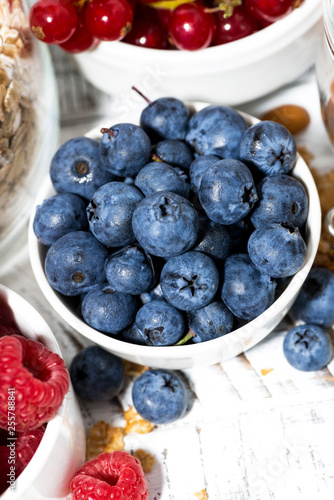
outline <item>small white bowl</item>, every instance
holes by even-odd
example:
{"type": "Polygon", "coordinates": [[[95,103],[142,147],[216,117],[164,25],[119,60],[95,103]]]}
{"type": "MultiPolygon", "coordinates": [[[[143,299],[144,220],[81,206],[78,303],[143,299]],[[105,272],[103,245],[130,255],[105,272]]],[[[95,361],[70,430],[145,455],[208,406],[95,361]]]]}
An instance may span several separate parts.
{"type": "MultiPolygon", "coordinates": [[[[81,413],[73,389],[71,385],[62,405],[54,418],[47,424],[45,433],[37,450],[30,462],[15,482],[15,490],[8,489],[1,495],[1,500],[64,500],[68,497],[70,481],[83,463],[85,458],[85,432],[81,413]]],[[[13,319],[19,329],[25,337],[42,342],[46,347],[57,354],[62,355],[58,344],[50,328],[40,314],[22,297],[4,286],[0,284],[0,301],[8,305],[13,314],[13,319]]]]}
{"type": "Polygon", "coordinates": [[[181,99],[200,100],[235,105],[258,98],[273,91],[294,80],[315,63],[317,45],[322,33],[321,17],[322,13],[321,0],[304,0],[301,6],[281,20],[258,32],[247,37],[230,43],[193,52],[173,50],[161,50],[138,47],[121,42],[103,42],[94,50],[73,56],[78,66],[88,81],[104,92],[116,96],[112,106],[124,111],[132,109],[136,102],[131,92],[131,86],[135,85],[151,99],[166,95],[170,95],[181,99]]]}

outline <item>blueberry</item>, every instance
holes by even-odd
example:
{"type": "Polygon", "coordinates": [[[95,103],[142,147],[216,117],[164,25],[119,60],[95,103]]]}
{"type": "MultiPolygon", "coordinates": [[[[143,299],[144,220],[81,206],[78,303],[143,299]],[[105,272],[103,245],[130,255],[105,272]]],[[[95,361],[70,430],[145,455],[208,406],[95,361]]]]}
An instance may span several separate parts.
{"type": "Polygon", "coordinates": [[[187,315],[188,315],[189,324],[190,328],[194,331],[195,335],[192,340],[196,343],[211,340],[225,335],[231,331],[233,326],[233,314],[223,302],[217,300],[202,308],[194,311],[188,311],[187,315]]]}
{"type": "Polygon", "coordinates": [[[152,102],[142,111],[140,119],[140,126],[145,130],[154,143],[164,139],[173,139],[182,140],[185,138],[187,126],[189,118],[189,111],[183,102],[172,97],[163,97],[152,102]]]}
{"type": "Polygon", "coordinates": [[[134,344],[141,345],[145,345],[145,339],[135,323],[134,323],[122,331],[119,335],[119,338],[124,341],[134,344]]]}
{"type": "Polygon", "coordinates": [[[82,231],[77,231],[66,234],[56,241],[48,250],[45,261],[45,272],[48,280],[52,287],[64,295],[73,296],[88,292],[92,287],[105,281],[105,263],[107,256],[107,249],[97,241],[91,233],[82,231]]]}
{"type": "Polygon", "coordinates": [[[259,198],[258,202],[254,208],[251,215],[251,221],[256,228],[271,223],[289,222],[297,227],[301,227],[306,221],[308,213],[308,198],[304,186],[296,179],[290,176],[282,174],[273,176],[265,177],[256,187],[259,198]]]}
{"type": "Polygon", "coordinates": [[[85,137],[79,137],[71,139],[62,145],[55,154],[52,159],[50,169],[50,176],[53,185],[57,193],[67,192],[79,195],[86,199],[91,199],[95,191],[101,186],[106,183],[114,180],[115,176],[105,170],[101,161],[99,150],[99,142],[95,140],[85,137]]]}
{"type": "Polygon", "coordinates": [[[230,235],[225,227],[210,220],[206,216],[200,215],[199,218],[199,228],[198,237],[195,245],[191,250],[203,252],[208,255],[215,261],[223,260],[229,255],[231,243],[230,235]]]}
{"type": "Polygon", "coordinates": [[[136,303],[136,299],[132,295],[115,291],[109,284],[105,283],[97,287],[87,293],[82,302],[81,309],[82,315],[86,323],[97,330],[105,333],[116,334],[132,324],[135,318],[137,308],[136,303]]]}
{"type": "Polygon", "coordinates": [[[193,160],[193,155],[191,150],[188,145],[181,141],[173,139],[166,139],[168,140],[161,141],[155,145],[155,152],[159,159],[167,164],[187,170],[188,170],[193,160]]]}
{"type": "Polygon", "coordinates": [[[149,138],[143,129],[136,125],[128,123],[121,123],[113,126],[108,129],[100,129],[103,134],[100,144],[100,153],[101,159],[106,170],[122,177],[130,177],[135,176],[144,165],[148,162],[151,152],[151,143],[149,138]]]}
{"type": "Polygon", "coordinates": [[[149,369],[137,378],[134,383],[132,391],[132,395],[133,403],[138,413],[146,420],[156,424],[165,424],[173,422],[184,416],[187,408],[187,390],[181,378],[174,372],[170,370],[158,369],[149,369]]]}
{"type": "Polygon", "coordinates": [[[169,192],[157,192],[145,198],[137,207],[133,215],[132,224],[134,233],[136,238],[142,247],[148,252],[153,255],[167,258],[185,252],[193,246],[197,239],[198,227],[198,216],[194,207],[189,201],[175,193],[169,192]]]}
{"type": "Polygon", "coordinates": [[[312,323],[317,325],[326,327],[331,326],[334,322],[334,272],[325,268],[316,268],[311,270],[305,282],[302,287],[297,299],[292,308],[292,310],[296,318],[307,323],[312,323]]]}
{"type": "Polygon", "coordinates": [[[164,298],[160,283],[157,286],[148,292],[141,294],[140,299],[142,302],[144,304],[153,300],[155,300],[164,299],[164,298]]]}
{"type": "Polygon", "coordinates": [[[194,193],[198,192],[201,184],[202,178],[204,174],[209,167],[221,159],[217,156],[211,155],[203,155],[205,156],[200,156],[193,161],[190,166],[190,171],[189,173],[190,177],[191,187],[194,193]]]}
{"type": "Polygon", "coordinates": [[[319,370],[327,366],[333,357],[333,345],[331,335],[321,327],[313,324],[302,324],[290,330],[285,336],[283,344],[283,351],[286,358],[290,365],[299,370],[304,371],[314,371],[319,370]]]}
{"type": "Polygon", "coordinates": [[[283,126],[277,123],[269,121],[262,121],[250,127],[244,134],[240,143],[240,159],[250,163],[255,170],[265,175],[287,174],[293,167],[296,160],[296,144],[294,139],[288,130],[283,126]]]}
{"type": "Polygon", "coordinates": [[[254,264],[258,269],[272,277],[277,278],[292,276],[301,269],[305,262],[307,247],[298,229],[289,223],[285,223],[277,224],[273,223],[257,229],[252,233],[248,241],[248,252],[251,259],[254,264]]]}
{"type": "Polygon", "coordinates": [[[176,193],[186,198],[189,197],[190,186],[178,173],[173,167],[163,162],[151,162],[141,169],[135,179],[135,184],[142,192],[146,197],[158,191],[167,191],[176,193]]]}
{"type": "Polygon", "coordinates": [[[230,225],[226,226],[226,228],[230,237],[231,244],[230,249],[230,253],[247,253],[247,248],[248,240],[250,235],[254,229],[247,217],[246,219],[242,220],[230,225]]]}
{"type": "Polygon", "coordinates": [[[164,300],[153,300],[143,305],[138,311],[135,322],[145,341],[146,345],[161,346],[172,345],[179,341],[182,336],[185,327],[183,317],[181,312],[164,300]]]}
{"type": "Polygon", "coordinates": [[[119,394],[123,386],[124,372],[123,364],[120,358],[98,346],[90,346],[80,351],[73,359],[69,370],[72,384],[76,393],[83,399],[91,401],[109,401],[119,394]]]}
{"type": "Polygon", "coordinates": [[[79,196],[69,193],[61,193],[44,200],[41,205],[37,206],[33,224],[33,229],[36,236],[41,243],[50,247],[55,241],[69,232],[85,229],[88,224],[86,214],[86,203],[79,196]]]}
{"type": "Polygon", "coordinates": [[[152,261],[150,257],[144,250],[137,246],[128,246],[113,254],[109,259],[106,265],[106,278],[110,285],[117,291],[134,295],[142,294],[151,288],[155,281],[154,269],[152,261]]]}
{"type": "Polygon", "coordinates": [[[87,208],[87,213],[90,229],[96,238],[105,245],[111,247],[121,247],[133,243],[135,239],[132,228],[132,216],[137,206],[143,198],[143,196],[138,189],[133,186],[118,182],[112,182],[100,187],[95,193],[87,208]]]}
{"type": "Polygon", "coordinates": [[[252,175],[248,167],[238,160],[220,160],[207,169],[203,176],[199,191],[199,195],[200,201],[208,217],[213,221],[222,224],[232,224],[242,219],[249,213],[257,199],[257,195],[252,175]]]}
{"type": "Polygon", "coordinates": [[[198,309],[210,303],[217,291],[219,282],[219,275],[216,267],[212,259],[203,253],[191,251],[179,256],[169,259],[163,268],[161,275],[160,282],[165,299],[180,310],[189,310],[198,309]]]}
{"type": "Polygon", "coordinates": [[[236,317],[247,320],[252,320],[262,313],[274,302],[275,296],[276,281],[265,274],[260,272],[254,265],[247,254],[235,254],[230,256],[225,260],[224,265],[223,287],[222,288],[221,297],[224,302],[236,317]]]}
{"type": "Polygon", "coordinates": [[[211,105],[199,111],[192,116],[189,122],[188,132],[186,138],[187,143],[194,148],[197,153],[207,155],[215,155],[221,158],[230,158],[239,159],[239,145],[242,136],[248,126],[245,121],[239,113],[232,109],[224,106],[211,105]]]}

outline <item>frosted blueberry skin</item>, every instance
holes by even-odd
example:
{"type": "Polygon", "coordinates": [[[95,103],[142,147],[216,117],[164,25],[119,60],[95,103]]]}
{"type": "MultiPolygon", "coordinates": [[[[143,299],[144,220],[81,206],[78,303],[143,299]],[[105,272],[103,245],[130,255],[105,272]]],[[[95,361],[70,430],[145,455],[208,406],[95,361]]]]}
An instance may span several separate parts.
{"type": "Polygon", "coordinates": [[[165,424],[173,422],[184,416],[187,408],[187,390],[181,378],[174,372],[169,370],[155,369],[149,369],[137,378],[134,383],[132,391],[132,395],[133,403],[137,411],[144,419],[156,424],[165,424]]]}
{"type": "Polygon", "coordinates": [[[148,254],[144,250],[137,246],[128,246],[113,254],[108,260],[106,264],[106,278],[109,284],[117,291],[134,295],[139,295],[149,290],[154,285],[155,279],[155,275],[152,260],[148,254]]]}
{"type": "Polygon", "coordinates": [[[116,334],[132,324],[135,318],[137,308],[136,303],[136,299],[131,295],[115,291],[109,284],[105,283],[97,287],[87,293],[82,302],[81,308],[82,316],[87,324],[99,331],[110,334],[116,334]]]}
{"type": "Polygon", "coordinates": [[[93,401],[109,401],[119,394],[123,386],[124,374],[124,367],[121,359],[98,346],[89,346],[78,353],[72,360],[69,371],[72,384],[75,391],[82,399],[93,401]]]}
{"type": "Polygon", "coordinates": [[[247,130],[248,126],[246,122],[239,113],[232,109],[224,106],[211,105],[194,114],[190,119],[186,138],[186,142],[200,155],[214,155],[220,158],[228,158],[239,159],[239,145],[244,132],[247,130]]]}
{"type": "Polygon", "coordinates": [[[240,143],[240,159],[250,164],[255,170],[263,175],[272,176],[272,175],[285,174],[291,171],[295,163],[297,151],[295,140],[288,130],[283,126],[277,123],[269,121],[262,121],[250,127],[244,134],[240,143]]]}
{"type": "Polygon", "coordinates": [[[51,246],[55,241],[69,232],[85,229],[88,225],[86,214],[86,204],[83,199],[78,196],[71,193],[60,193],[43,201],[43,204],[37,206],[33,224],[33,229],[38,241],[47,246],[51,246]]]}
{"type": "Polygon", "coordinates": [[[265,311],[274,301],[275,297],[276,281],[266,274],[260,272],[252,262],[247,254],[235,254],[228,257],[224,262],[223,283],[221,297],[224,302],[236,317],[246,320],[252,320],[265,311]]]}
{"type": "Polygon", "coordinates": [[[122,177],[131,177],[136,175],[143,166],[148,163],[151,152],[151,142],[148,136],[143,129],[136,125],[128,123],[121,123],[113,126],[108,129],[100,129],[104,131],[99,147],[101,160],[106,170],[111,173],[122,177]]]}
{"type": "Polygon", "coordinates": [[[305,262],[307,247],[298,229],[291,224],[282,223],[277,225],[273,223],[256,229],[251,235],[248,241],[248,251],[250,258],[254,264],[261,272],[265,273],[274,278],[282,278],[292,276],[301,269],[305,262]]]}
{"type": "Polygon", "coordinates": [[[146,197],[156,192],[163,191],[167,191],[176,193],[185,198],[189,197],[190,186],[179,174],[174,167],[163,162],[151,162],[141,169],[135,179],[135,185],[146,197]]]}
{"type": "Polygon", "coordinates": [[[48,250],[45,261],[45,272],[50,285],[56,290],[64,295],[71,296],[75,296],[87,292],[93,287],[105,281],[105,263],[107,256],[107,250],[102,244],[97,241],[91,233],[82,231],[78,231],[68,233],[56,241],[48,250]]]}
{"type": "Polygon", "coordinates": [[[203,253],[199,252],[190,251],[179,256],[171,258],[164,266],[161,273],[160,283],[165,299],[180,310],[190,310],[202,308],[212,301],[217,291],[219,283],[219,273],[212,259],[203,253]]]}
{"type": "Polygon", "coordinates": [[[143,305],[138,311],[135,320],[136,325],[144,340],[146,345],[155,346],[163,346],[172,345],[179,341],[183,334],[185,326],[183,317],[180,311],[164,300],[153,300],[143,305]]]}
{"type": "Polygon", "coordinates": [[[71,139],[63,144],[54,155],[51,162],[50,171],[51,181],[57,193],[67,192],[75,194],[89,200],[97,189],[104,184],[113,181],[116,177],[105,169],[101,161],[99,150],[99,142],[95,140],[85,137],[80,137],[71,139]]]}
{"type": "Polygon", "coordinates": [[[135,323],[134,323],[122,331],[119,335],[120,340],[121,340],[134,344],[141,345],[145,345],[145,340],[142,334],[135,323]]]}
{"type": "Polygon", "coordinates": [[[132,228],[132,216],[137,206],[143,198],[143,196],[138,189],[133,186],[120,182],[112,182],[100,187],[95,193],[87,208],[87,215],[90,229],[98,241],[109,247],[121,247],[135,242],[135,239],[132,228]]]}
{"type": "Polygon", "coordinates": [[[321,327],[313,324],[302,324],[290,330],[285,336],[283,344],[283,352],[289,364],[295,368],[302,371],[314,371],[319,370],[327,366],[333,357],[333,343],[331,335],[321,327]]]}
{"type": "Polygon", "coordinates": [[[191,164],[189,173],[190,177],[191,187],[194,193],[198,192],[201,184],[202,178],[204,174],[209,167],[221,159],[217,156],[211,155],[203,155],[205,156],[200,156],[194,160],[191,164]]]}
{"type": "Polygon", "coordinates": [[[191,340],[196,343],[208,341],[225,335],[231,331],[233,326],[233,314],[222,301],[213,301],[208,305],[200,309],[193,311],[188,311],[187,315],[189,322],[189,327],[194,331],[195,335],[191,340]]]}
{"type": "Polygon", "coordinates": [[[143,304],[144,304],[153,300],[165,299],[164,298],[163,293],[161,288],[160,283],[158,285],[148,292],[141,294],[140,299],[143,304]]]}
{"type": "Polygon", "coordinates": [[[181,141],[170,139],[162,141],[155,145],[155,154],[164,162],[170,165],[175,167],[179,167],[185,170],[189,170],[190,165],[193,160],[193,155],[191,150],[188,145],[181,141]]]}
{"type": "Polygon", "coordinates": [[[301,320],[307,323],[312,323],[319,326],[328,327],[334,323],[334,272],[325,268],[317,268],[312,269],[303,285],[299,294],[292,308],[292,311],[297,320],[301,320]]]}
{"type": "Polygon", "coordinates": [[[307,218],[309,205],[308,201],[308,197],[305,189],[301,182],[290,176],[284,174],[267,177],[261,180],[256,187],[259,199],[251,214],[251,220],[255,228],[271,223],[289,222],[299,228],[305,223],[307,218]]]}
{"type": "Polygon", "coordinates": [[[174,139],[181,140],[185,139],[186,131],[189,118],[189,112],[185,104],[181,101],[172,97],[163,97],[152,102],[142,111],[140,119],[140,126],[144,129],[151,139],[153,143],[155,143],[164,139],[174,139]]]}
{"type": "Polygon", "coordinates": [[[229,255],[231,246],[231,239],[227,230],[223,225],[215,223],[204,216],[200,214],[199,219],[199,228],[198,237],[195,246],[191,249],[194,251],[199,251],[204,253],[210,257],[215,261],[220,261],[224,259],[229,255]]]}
{"type": "Polygon", "coordinates": [[[165,191],[155,193],[142,200],[134,211],[132,222],[133,231],[136,238],[140,245],[149,253],[155,256],[168,258],[185,252],[191,248],[196,242],[198,231],[198,215],[196,210],[192,204],[186,199],[175,193],[165,191]]]}
{"type": "Polygon", "coordinates": [[[258,198],[252,175],[248,167],[238,160],[220,160],[207,169],[202,178],[199,193],[199,199],[208,217],[213,221],[217,223],[228,225],[235,223],[241,220],[250,212],[258,198]]]}

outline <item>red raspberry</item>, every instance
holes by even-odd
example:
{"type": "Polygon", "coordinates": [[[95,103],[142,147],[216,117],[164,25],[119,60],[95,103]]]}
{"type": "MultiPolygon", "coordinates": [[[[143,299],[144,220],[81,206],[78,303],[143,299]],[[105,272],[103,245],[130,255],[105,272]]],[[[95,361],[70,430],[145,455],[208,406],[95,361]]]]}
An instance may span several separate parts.
{"type": "Polygon", "coordinates": [[[6,325],[2,325],[1,323],[0,328],[0,338],[5,336],[16,335],[21,335],[21,334],[18,329],[12,326],[6,325]]]}
{"type": "Polygon", "coordinates": [[[128,452],[122,451],[115,451],[111,453],[102,453],[97,458],[86,463],[72,480],[70,488],[73,494],[73,500],[147,500],[148,494],[146,481],[143,470],[138,459],[132,456],[128,452]]]}
{"type": "Polygon", "coordinates": [[[19,435],[15,442],[16,448],[16,455],[17,461],[25,467],[27,466],[30,461],[33,457],[42,439],[45,431],[45,427],[40,427],[34,430],[24,432],[19,435]]]}
{"type": "Polygon", "coordinates": [[[57,354],[50,351],[39,342],[25,338],[21,336],[14,335],[0,338],[0,427],[6,429],[8,425],[9,399],[9,392],[10,388],[15,388],[15,428],[17,432],[35,429],[51,419],[59,409],[69,388],[69,376],[63,359],[57,354]]]}

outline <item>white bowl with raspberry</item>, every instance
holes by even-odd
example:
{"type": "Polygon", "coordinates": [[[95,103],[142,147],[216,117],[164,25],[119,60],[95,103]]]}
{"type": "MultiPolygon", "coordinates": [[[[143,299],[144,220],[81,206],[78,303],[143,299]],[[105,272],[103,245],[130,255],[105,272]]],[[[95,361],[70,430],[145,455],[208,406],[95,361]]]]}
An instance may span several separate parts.
{"type": "MultiPolygon", "coordinates": [[[[1,496],[1,500],[40,500],[54,498],[61,500],[68,497],[70,482],[84,461],[85,455],[85,435],[83,423],[79,407],[71,386],[60,406],[55,412],[54,416],[48,421],[42,438],[34,454],[24,469],[17,477],[13,474],[14,483],[7,488],[1,496]]],[[[22,358],[21,366],[19,357],[14,361],[21,377],[27,363],[27,368],[31,374],[33,366],[41,368],[41,363],[45,363],[45,367],[54,382],[57,378],[54,366],[57,365],[58,375],[65,366],[61,358],[54,357],[54,353],[62,357],[56,338],[43,318],[36,309],[20,296],[3,285],[0,285],[0,294],[1,324],[13,325],[23,336],[22,340],[23,352],[34,352],[34,359],[35,365],[28,359],[22,358]],[[30,339],[34,342],[28,346],[30,339]],[[36,345],[40,350],[37,354],[36,345]]],[[[17,398],[16,409],[16,424],[15,428],[19,433],[16,442],[16,453],[26,453],[30,443],[20,442],[21,426],[26,425],[27,432],[30,436],[34,431],[29,430],[32,419],[31,415],[22,420],[19,398],[17,398]]],[[[14,339],[11,335],[0,339],[2,341],[10,339],[12,346],[20,345],[17,335],[14,339]]],[[[51,408],[55,399],[51,397],[47,403],[51,408]]],[[[10,440],[10,424],[3,432],[7,432],[10,440]]],[[[2,355],[7,347],[2,343],[2,355]]],[[[24,390],[28,388],[29,381],[27,378],[24,390]]],[[[40,432],[41,427],[37,427],[37,433],[40,432]]],[[[37,420],[33,425],[40,425],[37,420]]],[[[33,379],[38,378],[35,372],[33,379]]],[[[44,382],[49,384],[50,378],[44,382]]]]}
{"type": "Polygon", "coordinates": [[[115,96],[114,109],[120,112],[133,109],[138,101],[131,91],[131,86],[135,85],[152,99],[162,96],[170,95],[182,99],[206,100],[215,103],[234,105],[253,100],[271,92],[296,79],[315,62],[317,42],[320,38],[322,27],[321,19],[322,13],[321,0],[305,0],[302,4],[285,17],[262,30],[236,41],[195,51],[150,49],[119,42],[102,42],[97,48],[73,56],[79,68],[88,81],[104,92],[115,96]]]}

